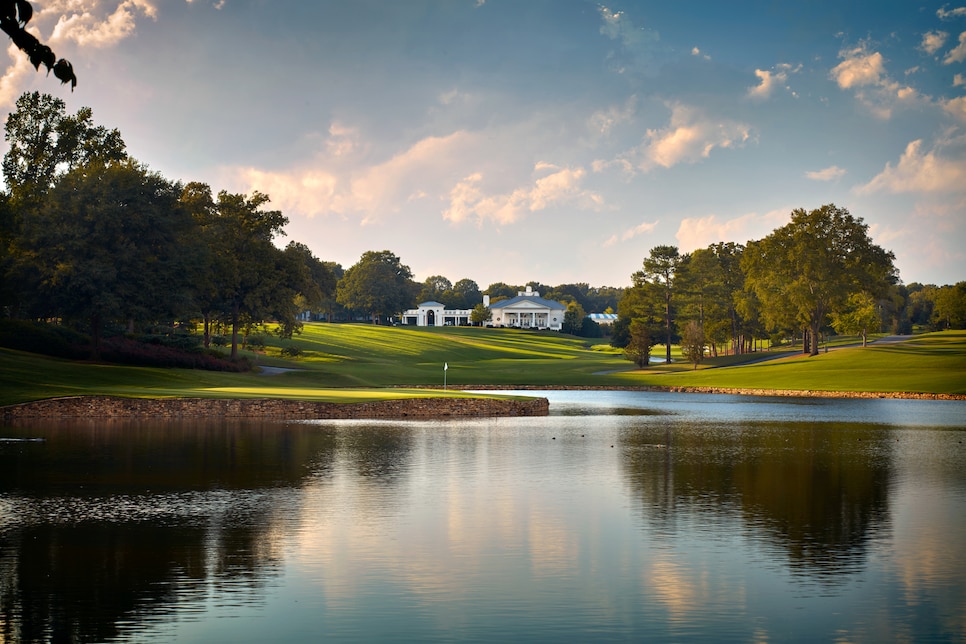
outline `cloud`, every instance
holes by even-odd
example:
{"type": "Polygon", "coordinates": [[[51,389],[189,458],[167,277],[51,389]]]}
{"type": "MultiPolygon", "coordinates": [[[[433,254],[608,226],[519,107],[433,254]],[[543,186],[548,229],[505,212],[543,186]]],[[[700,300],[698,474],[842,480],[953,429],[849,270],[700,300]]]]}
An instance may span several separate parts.
{"type": "Polygon", "coordinates": [[[638,165],[644,171],[656,165],[668,168],[683,162],[692,163],[708,157],[714,148],[729,148],[736,147],[748,141],[751,135],[751,127],[739,122],[721,119],[716,120],[708,117],[699,109],[681,104],[675,104],[671,106],[672,113],[668,127],[661,129],[649,129],[639,152],[644,158],[638,165]]]}
{"type": "Polygon", "coordinates": [[[966,123],[966,97],[958,97],[958,98],[947,100],[941,102],[943,109],[955,118],[966,123]]]}
{"type": "Polygon", "coordinates": [[[924,34],[919,48],[927,54],[932,55],[944,45],[948,36],[948,32],[938,31],[932,31],[924,34]]]}
{"type": "Polygon", "coordinates": [[[834,165],[817,171],[809,171],[805,173],[805,176],[810,179],[818,181],[831,181],[840,178],[846,174],[846,170],[834,165]]]}
{"type": "Polygon", "coordinates": [[[962,86],[966,86],[966,78],[961,74],[957,73],[954,77],[953,82],[953,86],[956,87],[962,86]]]}
{"type": "Polygon", "coordinates": [[[62,40],[73,41],[82,46],[97,47],[109,47],[126,38],[135,32],[137,16],[141,14],[153,20],[157,18],[157,8],[147,0],[124,0],[117,5],[113,12],[106,16],[97,11],[99,4],[96,0],[75,0],[64,2],[55,2],[45,7],[45,12],[56,11],[59,7],[61,11],[70,15],[62,15],[55,26],[51,37],[52,41],[62,40]]]}
{"type": "Polygon", "coordinates": [[[876,116],[884,120],[891,118],[893,109],[900,106],[917,104],[922,97],[918,91],[909,86],[904,86],[889,77],[885,68],[885,60],[880,52],[869,52],[865,44],[856,47],[841,50],[838,56],[844,60],[831,70],[829,75],[842,90],[852,89],[855,93],[855,97],[876,116]]]}
{"type": "Polygon", "coordinates": [[[960,7],[949,10],[948,11],[945,6],[937,10],[936,15],[942,20],[946,20],[959,17],[966,17],[966,7],[960,7]]]}
{"type": "MultiPolygon", "coordinates": [[[[759,84],[748,88],[747,94],[750,98],[758,100],[764,100],[770,97],[776,88],[784,88],[791,91],[787,84],[789,74],[798,73],[802,68],[801,63],[796,67],[786,63],[777,64],[774,72],[766,70],[756,69],[754,73],[759,80],[759,84]]],[[[795,96],[794,92],[791,93],[795,96]]]]}
{"type": "Polygon", "coordinates": [[[703,54],[701,50],[696,46],[692,48],[691,53],[694,56],[703,58],[704,60],[711,61],[711,56],[707,54],[703,54]]]}
{"type": "Polygon", "coordinates": [[[654,54],[660,38],[658,31],[636,26],[622,11],[613,11],[602,5],[598,7],[601,19],[600,34],[620,43],[620,51],[612,54],[611,61],[615,70],[622,74],[629,71],[649,73],[654,70],[654,54]]]}
{"type": "Polygon", "coordinates": [[[958,63],[966,61],[966,32],[962,32],[959,36],[958,41],[958,45],[947,53],[942,62],[947,65],[954,63],[958,63]]]}
{"type": "Polygon", "coordinates": [[[831,70],[830,75],[837,83],[841,89],[847,89],[870,85],[881,85],[885,76],[884,59],[880,52],[868,53],[864,46],[842,51],[838,55],[844,61],[831,70]]]}
{"type": "Polygon", "coordinates": [[[633,95],[621,106],[612,106],[604,110],[599,110],[593,113],[589,120],[588,127],[594,135],[605,137],[609,135],[617,127],[631,121],[636,113],[637,105],[637,97],[633,95]]]}
{"type": "Polygon", "coordinates": [[[586,172],[583,168],[564,168],[544,162],[538,162],[534,167],[534,179],[530,185],[519,187],[508,193],[486,195],[482,188],[484,177],[481,172],[475,172],[463,178],[448,193],[449,206],[443,211],[443,218],[456,224],[473,218],[480,225],[489,220],[501,225],[513,223],[529,213],[540,211],[556,205],[572,204],[581,208],[598,209],[603,203],[602,196],[580,187],[586,172]]]}
{"type": "Polygon", "coordinates": [[[937,150],[923,151],[922,140],[918,139],[909,143],[895,166],[888,162],[883,171],[866,184],[855,188],[857,194],[869,194],[877,192],[902,193],[959,193],[966,192],[966,159],[961,155],[955,158],[944,157],[937,150]]]}
{"type": "Polygon", "coordinates": [[[356,155],[358,133],[351,128],[333,123],[324,146],[325,154],[314,161],[289,170],[269,171],[253,168],[237,168],[231,171],[246,191],[258,190],[271,196],[273,202],[284,211],[291,211],[307,217],[332,214],[344,216],[361,215],[363,223],[371,223],[375,218],[398,210],[400,204],[424,194],[438,193],[439,186],[461,161],[465,149],[475,147],[477,136],[461,130],[441,137],[426,137],[383,162],[367,165],[346,157],[356,155]]]}
{"type": "Polygon", "coordinates": [[[12,61],[0,79],[0,106],[13,106],[22,93],[28,78],[34,76],[36,72],[30,63],[26,55],[10,42],[7,48],[7,52],[12,61]]]}
{"type": "Polygon", "coordinates": [[[690,252],[699,248],[705,248],[714,243],[723,242],[735,242],[744,244],[751,239],[755,239],[768,234],[769,231],[786,223],[791,209],[772,210],[762,215],[750,213],[728,220],[721,220],[714,214],[699,218],[684,218],[680,224],[675,237],[682,252],[690,252]]]}
{"type": "Polygon", "coordinates": [[[609,247],[621,242],[625,242],[644,234],[652,232],[660,221],[644,222],[628,229],[622,233],[613,235],[603,243],[603,247],[609,247]]]}

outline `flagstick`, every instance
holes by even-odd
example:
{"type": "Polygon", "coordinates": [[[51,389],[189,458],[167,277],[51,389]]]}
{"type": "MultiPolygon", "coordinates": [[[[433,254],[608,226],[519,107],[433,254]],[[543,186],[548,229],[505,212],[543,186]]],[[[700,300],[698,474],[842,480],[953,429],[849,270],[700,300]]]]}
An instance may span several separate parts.
{"type": "Polygon", "coordinates": [[[447,379],[448,363],[444,363],[444,392],[447,388],[447,379]]]}

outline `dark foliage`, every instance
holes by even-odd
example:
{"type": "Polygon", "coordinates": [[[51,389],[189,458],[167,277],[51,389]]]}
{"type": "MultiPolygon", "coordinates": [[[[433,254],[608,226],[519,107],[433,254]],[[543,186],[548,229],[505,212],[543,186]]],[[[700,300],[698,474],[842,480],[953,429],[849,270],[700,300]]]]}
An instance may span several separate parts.
{"type": "Polygon", "coordinates": [[[63,84],[70,83],[72,92],[77,83],[77,80],[70,62],[64,59],[58,59],[50,47],[42,43],[32,34],[26,31],[26,27],[33,15],[32,5],[26,0],[0,0],[0,28],[11,38],[12,42],[28,56],[31,63],[38,70],[42,63],[47,69],[48,75],[52,70],[56,78],[60,80],[63,84]]]}
{"type": "Polygon", "coordinates": [[[85,359],[90,356],[89,337],[63,326],[11,319],[0,319],[0,346],[11,349],[68,359],[85,359]]]}
{"type": "Polygon", "coordinates": [[[129,365],[172,368],[200,369],[212,371],[222,371],[239,372],[251,370],[251,364],[245,360],[229,361],[216,352],[203,350],[187,351],[160,344],[146,343],[120,336],[104,339],[101,350],[101,359],[107,362],[129,365]]]}

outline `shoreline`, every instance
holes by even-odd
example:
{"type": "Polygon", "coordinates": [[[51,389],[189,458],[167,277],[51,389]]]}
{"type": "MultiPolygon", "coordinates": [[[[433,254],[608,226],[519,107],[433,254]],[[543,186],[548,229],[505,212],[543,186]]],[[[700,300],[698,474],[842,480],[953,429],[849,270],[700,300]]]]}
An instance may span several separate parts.
{"type": "MultiPolygon", "coordinates": [[[[650,385],[630,386],[559,385],[449,385],[449,389],[481,391],[527,391],[534,390],[557,391],[561,390],[590,391],[634,391],[668,393],[690,393],[780,397],[876,399],[954,400],[966,400],[966,394],[931,393],[925,392],[879,392],[857,391],[799,390],[687,386],[668,386],[650,385]]],[[[408,388],[419,388],[415,385],[407,385],[408,388]]]]}
{"type": "MultiPolygon", "coordinates": [[[[297,420],[316,419],[419,419],[540,416],[549,416],[549,400],[542,397],[518,399],[472,398],[412,398],[346,403],[269,398],[232,399],[221,398],[131,398],[92,395],[45,399],[0,407],[0,420],[91,418],[190,418],[204,416],[216,416],[226,418],[281,418],[297,420]]],[[[449,385],[449,389],[464,391],[633,391],[667,393],[690,393],[793,398],[942,400],[957,401],[966,400],[966,394],[910,392],[863,392],[804,390],[780,390],[745,388],[666,386],[522,385],[449,385]]],[[[406,385],[407,388],[436,389],[432,386],[406,385]]]]}

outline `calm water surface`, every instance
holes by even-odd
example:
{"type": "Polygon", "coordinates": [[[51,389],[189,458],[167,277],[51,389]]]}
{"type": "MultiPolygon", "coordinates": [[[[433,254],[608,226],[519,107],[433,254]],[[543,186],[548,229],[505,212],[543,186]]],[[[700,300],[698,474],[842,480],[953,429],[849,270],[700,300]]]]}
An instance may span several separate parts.
{"type": "Polygon", "coordinates": [[[189,642],[340,641],[843,641],[966,642],[966,402],[786,399],[677,394],[542,391],[551,401],[551,417],[423,422],[63,422],[0,426],[0,642],[61,641],[189,642]]]}

